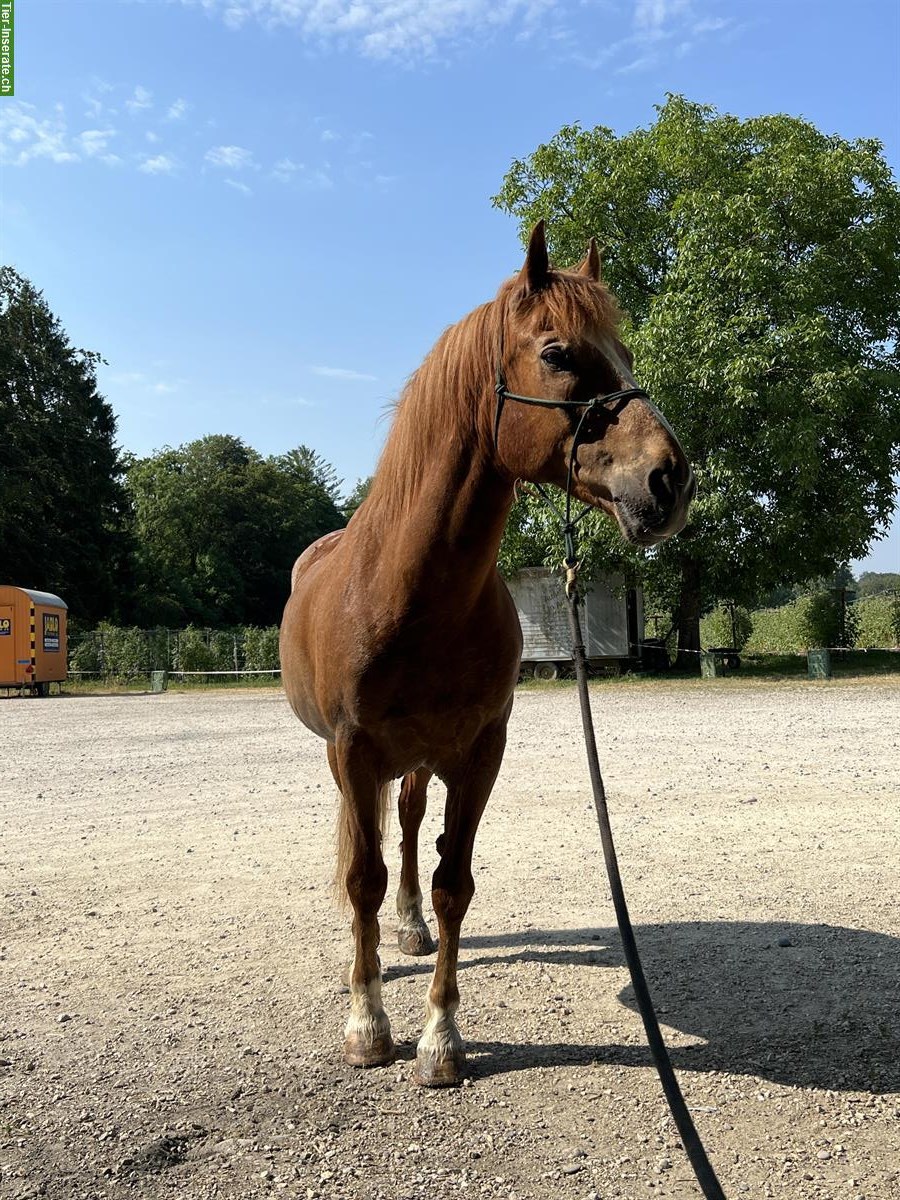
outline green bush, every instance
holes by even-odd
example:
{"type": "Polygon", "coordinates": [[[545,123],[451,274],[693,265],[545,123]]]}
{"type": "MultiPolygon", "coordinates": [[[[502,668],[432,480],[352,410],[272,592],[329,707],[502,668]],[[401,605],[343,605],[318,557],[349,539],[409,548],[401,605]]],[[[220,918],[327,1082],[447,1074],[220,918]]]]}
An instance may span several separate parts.
{"type": "Polygon", "coordinates": [[[92,630],[79,635],[76,640],[69,638],[69,672],[101,673],[102,669],[100,642],[97,632],[92,630]]]}
{"type": "Polygon", "coordinates": [[[279,631],[277,626],[263,628],[246,627],[244,631],[244,667],[248,670],[276,670],[280,668],[279,653],[279,631]]]}
{"type": "Polygon", "coordinates": [[[744,648],[746,654],[773,653],[788,653],[799,652],[802,648],[799,642],[796,605],[792,604],[773,609],[758,610],[752,614],[752,632],[744,648]]]}
{"type": "Polygon", "coordinates": [[[753,618],[746,608],[739,606],[733,606],[734,619],[732,623],[732,607],[728,605],[720,605],[701,620],[701,644],[705,647],[733,647],[742,651],[753,633],[753,618]]]}
{"type": "Polygon", "coordinates": [[[173,663],[172,669],[176,671],[200,672],[216,670],[215,657],[209,645],[207,632],[189,625],[187,628],[178,632],[175,642],[172,659],[173,663]]]}
{"type": "Polygon", "coordinates": [[[857,620],[853,605],[846,606],[842,627],[842,604],[839,594],[833,591],[819,591],[796,601],[797,619],[797,631],[800,643],[800,649],[826,647],[854,646],[857,620]]]}
{"type": "Polygon", "coordinates": [[[137,628],[128,628],[118,627],[102,622],[97,631],[100,647],[101,669],[105,675],[124,680],[150,672],[147,638],[144,632],[137,628]]]}
{"type": "Polygon", "coordinates": [[[761,610],[752,614],[752,633],[745,648],[747,653],[801,653],[810,648],[852,646],[858,644],[860,615],[858,605],[847,605],[842,618],[842,606],[840,596],[836,591],[820,591],[799,598],[794,603],[775,609],[761,610]]]}
{"type": "Polygon", "coordinates": [[[900,645],[900,596],[882,595],[859,600],[853,607],[858,624],[855,645],[861,648],[882,647],[892,647],[900,645]]]}
{"type": "Polygon", "coordinates": [[[239,670],[242,665],[242,653],[243,631],[209,631],[207,636],[212,660],[215,665],[212,669],[219,671],[232,671],[239,670]]]}

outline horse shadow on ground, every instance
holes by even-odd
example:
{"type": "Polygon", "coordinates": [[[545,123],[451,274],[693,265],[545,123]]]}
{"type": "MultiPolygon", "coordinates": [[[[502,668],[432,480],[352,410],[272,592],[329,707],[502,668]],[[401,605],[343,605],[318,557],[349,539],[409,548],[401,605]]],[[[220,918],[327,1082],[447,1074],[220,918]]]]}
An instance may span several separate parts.
{"type": "MultiPolygon", "coordinates": [[[[634,930],[661,1025],[703,1041],[695,1045],[669,1047],[675,1069],[745,1074],[786,1085],[877,1093],[900,1091],[900,939],[879,933],[842,927],[789,923],[691,922],[643,925],[634,930]]],[[[481,965],[514,966],[521,962],[600,967],[625,964],[618,933],[614,928],[567,930],[531,929],[515,933],[462,938],[459,970],[481,965]]],[[[645,1066],[652,1064],[647,1047],[603,1043],[466,1042],[473,1074],[481,1077],[538,1067],[602,1064],[645,1066]]],[[[392,965],[384,978],[431,973],[431,962],[392,965]]],[[[631,985],[618,993],[623,1005],[638,1011],[631,985]]]]}

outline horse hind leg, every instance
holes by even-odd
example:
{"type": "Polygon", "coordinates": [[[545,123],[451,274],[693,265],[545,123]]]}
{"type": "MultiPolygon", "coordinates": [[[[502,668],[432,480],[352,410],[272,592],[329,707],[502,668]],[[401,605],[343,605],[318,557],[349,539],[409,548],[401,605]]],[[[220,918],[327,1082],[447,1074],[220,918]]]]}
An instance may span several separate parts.
{"type": "Polygon", "coordinates": [[[398,917],[398,946],[403,953],[413,956],[427,955],[434,950],[434,944],[422,912],[422,896],[419,884],[418,865],[418,834],[426,809],[426,795],[431,773],[421,769],[404,777],[399,795],[399,814],[402,831],[400,882],[396,902],[398,917]]]}
{"type": "Polygon", "coordinates": [[[342,806],[339,839],[339,878],[343,878],[353,910],[354,957],[349,977],[351,1011],[345,1030],[343,1052],[345,1061],[352,1066],[369,1067],[384,1065],[394,1061],[395,1051],[388,1018],[382,1004],[380,963],[377,955],[380,933],[377,915],[387,889],[387,871],[382,854],[382,828],[390,793],[390,782],[379,779],[360,740],[352,738],[335,746],[335,762],[342,792],[342,806]]]}

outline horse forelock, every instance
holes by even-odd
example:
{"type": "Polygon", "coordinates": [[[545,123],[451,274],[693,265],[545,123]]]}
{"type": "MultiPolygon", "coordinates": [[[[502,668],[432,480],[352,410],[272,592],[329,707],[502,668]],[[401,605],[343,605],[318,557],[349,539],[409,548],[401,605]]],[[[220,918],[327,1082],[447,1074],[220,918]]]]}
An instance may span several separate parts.
{"type": "Polygon", "coordinates": [[[578,273],[570,271],[552,271],[547,286],[538,291],[521,296],[513,305],[511,316],[514,324],[518,322],[533,330],[552,329],[561,340],[572,340],[587,333],[596,334],[615,334],[621,321],[621,314],[613,296],[604,285],[578,273]]]}
{"type": "Polygon", "coordinates": [[[388,515],[402,515],[412,503],[430,453],[452,445],[468,457],[480,449],[489,453],[492,440],[493,391],[500,347],[514,345],[517,332],[553,328],[560,338],[568,341],[580,335],[616,333],[621,316],[612,295],[603,285],[572,271],[553,271],[542,290],[524,296],[517,277],[504,282],[494,300],[480,306],[445,331],[407,382],[396,405],[393,423],[375,474],[367,505],[370,511],[380,508],[388,515]]]}

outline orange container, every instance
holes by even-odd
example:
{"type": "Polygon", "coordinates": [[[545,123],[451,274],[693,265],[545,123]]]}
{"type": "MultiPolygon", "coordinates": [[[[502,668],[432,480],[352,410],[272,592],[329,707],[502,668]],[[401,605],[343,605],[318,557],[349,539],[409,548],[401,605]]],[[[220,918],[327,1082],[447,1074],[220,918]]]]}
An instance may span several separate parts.
{"type": "Polygon", "coordinates": [[[63,682],[67,677],[67,606],[63,600],[52,594],[0,584],[0,687],[32,686],[42,695],[48,695],[50,682],[63,682]]]}

